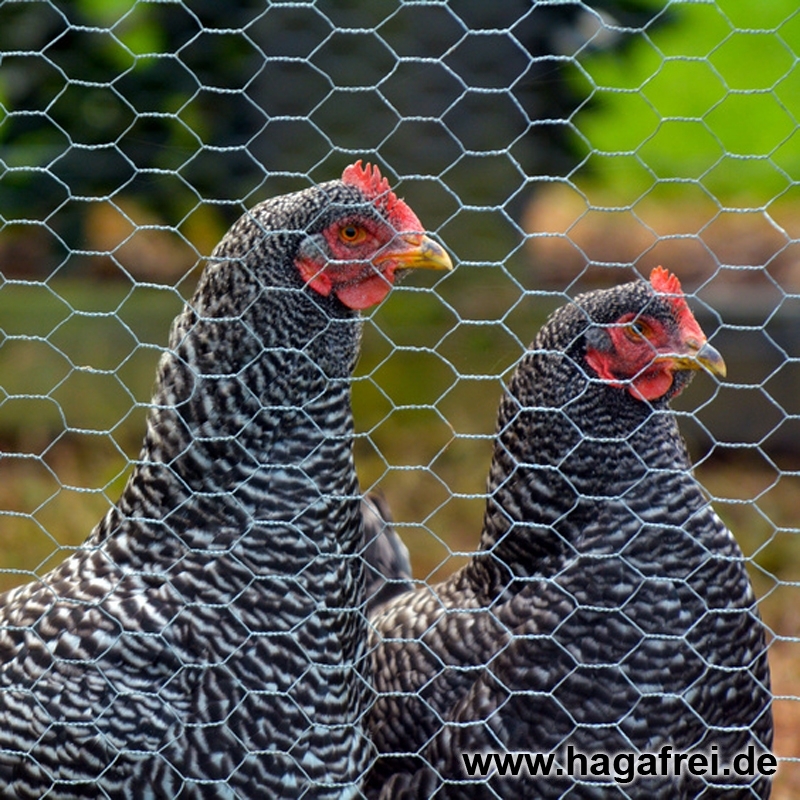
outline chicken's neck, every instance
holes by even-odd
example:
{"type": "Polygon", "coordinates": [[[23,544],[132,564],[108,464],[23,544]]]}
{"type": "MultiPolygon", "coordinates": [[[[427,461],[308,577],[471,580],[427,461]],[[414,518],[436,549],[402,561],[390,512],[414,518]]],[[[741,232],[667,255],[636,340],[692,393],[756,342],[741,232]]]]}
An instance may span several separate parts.
{"type": "Polygon", "coordinates": [[[161,361],[142,452],[118,504],[96,528],[93,540],[123,539],[132,560],[158,558],[157,550],[236,551],[236,558],[258,563],[260,570],[294,569],[293,564],[271,565],[272,552],[293,553],[300,564],[319,554],[347,552],[358,544],[335,539],[333,531],[359,528],[348,524],[358,514],[358,489],[352,462],[353,427],[349,399],[349,378],[359,343],[360,324],[357,318],[333,318],[304,293],[262,289],[253,284],[251,304],[236,298],[239,315],[193,301],[175,322],[168,349],[161,361]]]}
{"type": "Polygon", "coordinates": [[[673,415],[665,405],[657,409],[634,399],[625,390],[590,381],[571,360],[559,355],[532,355],[508,389],[501,405],[498,432],[488,486],[488,499],[481,544],[482,555],[475,561],[482,567],[522,577],[555,573],[566,560],[578,552],[619,553],[645,522],[675,524],[676,518],[688,519],[707,503],[690,473],[689,461],[673,415]],[[603,541],[588,541],[585,532],[604,516],[609,521],[603,541]],[[675,516],[675,502],[681,509],[675,516]]]}

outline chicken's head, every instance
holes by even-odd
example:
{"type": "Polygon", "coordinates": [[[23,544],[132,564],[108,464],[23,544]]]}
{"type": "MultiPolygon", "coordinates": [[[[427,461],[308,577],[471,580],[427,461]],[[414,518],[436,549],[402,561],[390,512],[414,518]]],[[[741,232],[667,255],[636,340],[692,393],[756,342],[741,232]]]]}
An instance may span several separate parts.
{"type": "Polygon", "coordinates": [[[355,190],[354,202],[336,204],[334,208],[327,210],[325,227],[302,243],[295,263],[304,281],[312,289],[324,297],[333,294],[346,306],[352,309],[364,309],[380,302],[389,292],[399,271],[417,268],[452,270],[451,260],[442,247],[424,233],[421,223],[409,206],[392,192],[386,179],[382,177],[377,167],[359,161],[343,170],[342,184],[355,190]]]}
{"type": "Polygon", "coordinates": [[[687,304],[678,278],[661,266],[651,272],[650,281],[652,297],[643,308],[627,310],[607,326],[591,328],[587,334],[586,362],[602,381],[627,390],[635,399],[650,401],[677,394],[688,381],[684,378],[676,381],[676,376],[687,371],[705,369],[715,376],[724,377],[727,369],[721,355],[711,346],[687,304]]]}

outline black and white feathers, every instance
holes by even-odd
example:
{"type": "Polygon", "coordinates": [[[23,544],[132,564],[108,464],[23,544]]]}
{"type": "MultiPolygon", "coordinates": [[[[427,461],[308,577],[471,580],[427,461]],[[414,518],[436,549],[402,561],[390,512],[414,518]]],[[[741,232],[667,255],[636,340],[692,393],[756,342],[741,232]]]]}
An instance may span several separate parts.
{"type": "Polygon", "coordinates": [[[768,797],[769,781],[762,777],[704,779],[686,774],[645,777],[624,785],[598,776],[531,777],[524,768],[519,777],[469,777],[461,754],[533,752],[562,755],[567,744],[582,753],[654,752],[669,743],[678,752],[717,750],[721,764],[751,744],[760,753],[771,746],[772,726],[764,633],[740,549],[696,482],[669,402],[700,366],[722,375],[725,367],[695,322],[674,277],[662,269],[644,281],[586,294],[554,313],[518,367],[501,401],[480,551],[445,583],[402,594],[373,616],[372,655],[378,698],[368,722],[380,755],[366,788],[369,798],[655,798],[768,797]]]}
{"type": "Polygon", "coordinates": [[[371,750],[362,722],[367,686],[362,669],[366,638],[360,499],[353,463],[349,380],[358,352],[361,328],[357,311],[387,294],[397,269],[418,266],[445,267],[450,263],[439,247],[421,233],[412,211],[392,194],[377,171],[356,164],[341,179],[263,203],[241,217],[216,249],[192,298],[173,325],[168,348],[160,363],[143,448],[122,496],[80,550],[47,575],[0,597],[0,794],[15,798],[343,798],[355,796],[371,750]]]}

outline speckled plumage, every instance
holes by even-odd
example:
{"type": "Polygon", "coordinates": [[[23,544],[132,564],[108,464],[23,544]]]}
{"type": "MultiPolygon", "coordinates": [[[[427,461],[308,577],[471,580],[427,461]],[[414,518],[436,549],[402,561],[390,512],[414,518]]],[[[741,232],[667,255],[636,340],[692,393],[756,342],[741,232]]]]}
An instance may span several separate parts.
{"type": "Polygon", "coordinates": [[[570,778],[492,777],[488,785],[469,782],[461,753],[561,752],[568,743],[581,752],[657,751],[666,742],[681,751],[705,750],[718,744],[721,762],[753,743],[759,752],[771,746],[772,726],[765,638],[740,549],[697,485],[668,400],[690,379],[686,371],[677,372],[672,390],[651,404],[598,379],[585,360],[587,342],[626,312],[643,310],[669,323],[676,305],[642,281],[582,296],[553,314],[518,367],[502,398],[480,552],[462,569],[437,587],[423,587],[394,599],[373,617],[373,666],[378,698],[368,724],[381,755],[366,784],[369,798],[657,798],[768,797],[769,781],[758,778],[751,786],[708,787],[700,778],[642,777],[629,784],[574,782],[570,778]]]}
{"type": "Polygon", "coordinates": [[[85,545],[52,572],[0,597],[0,794],[22,800],[81,798],[346,798],[355,796],[371,752],[362,722],[367,685],[362,674],[366,639],[360,498],[353,463],[349,380],[357,355],[361,329],[360,317],[332,294],[325,297],[308,287],[293,263],[298,250],[344,212],[380,216],[383,208],[349,184],[336,181],[261,203],[233,226],[211,257],[193,297],[173,324],[168,349],[161,359],[143,449],[120,500],[94,530],[85,545]]]}

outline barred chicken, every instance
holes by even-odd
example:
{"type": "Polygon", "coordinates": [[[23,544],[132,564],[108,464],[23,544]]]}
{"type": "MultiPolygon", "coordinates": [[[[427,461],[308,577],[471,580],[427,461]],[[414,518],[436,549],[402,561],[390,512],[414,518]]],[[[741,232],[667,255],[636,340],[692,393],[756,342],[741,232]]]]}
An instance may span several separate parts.
{"type": "Polygon", "coordinates": [[[266,201],[239,218],[215,250],[190,301],[175,321],[158,372],[143,448],[122,495],[82,547],[53,571],[0,597],[0,795],[18,799],[115,798],[346,798],[356,796],[372,751],[362,722],[368,697],[363,667],[367,640],[360,498],[353,462],[349,379],[358,354],[361,328],[358,311],[383,300],[400,271],[414,267],[450,268],[449,256],[425,234],[411,207],[395,196],[377,169],[357,163],[345,169],[341,179],[266,201]]]}
{"type": "Polygon", "coordinates": [[[669,403],[699,369],[723,377],[726,367],[692,315],[677,278],[660,267],[646,280],[581,295],[552,315],[517,368],[502,398],[479,553],[445,583],[404,593],[376,611],[372,620],[374,677],[379,695],[368,722],[380,755],[367,784],[371,798],[665,798],[766,798],[771,790],[767,775],[700,777],[688,773],[643,775],[624,785],[600,775],[500,775],[500,769],[469,775],[464,754],[564,753],[567,746],[580,753],[654,752],[669,744],[675,751],[716,753],[721,769],[749,746],[762,755],[771,747],[772,725],[765,635],[740,549],[693,476],[688,456],[669,403]]]}

